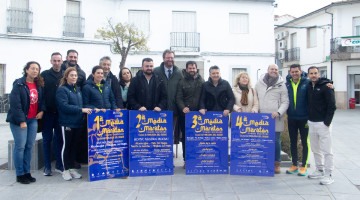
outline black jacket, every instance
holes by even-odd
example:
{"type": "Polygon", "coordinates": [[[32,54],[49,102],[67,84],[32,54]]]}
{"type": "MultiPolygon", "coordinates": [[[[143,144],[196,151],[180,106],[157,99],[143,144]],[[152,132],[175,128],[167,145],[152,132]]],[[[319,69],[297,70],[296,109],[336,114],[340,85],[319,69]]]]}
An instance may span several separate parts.
{"type": "MultiPolygon", "coordinates": [[[[146,105],[145,101],[146,99],[146,89],[145,89],[147,82],[145,75],[144,75],[142,70],[139,70],[136,75],[131,81],[128,91],[127,97],[129,101],[127,101],[131,109],[136,110],[146,105]]],[[[159,78],[156,74],[153,74],[152,80],[153,78],[154,80],[154,88],[152,88],[152,102],[150,102],[151,106],[150,107],[146,107],[147,110],[152,110],[156,107],[160,107],[162,111],[167,109],[167,94],[163,80],[159,78]]]]}
{"type": "MultiPolygon", "coordinates": [[[[111,86],[111,89],[114,95],[116,102],[117,107],[120,108],[124,108],[124,103],[123,103],[121,91],[119,82],[116,76],[113,75],[111,71],[110,71],[106,80],[107,84],[111,86]]],[[[90,74],[88,78],[88,80],[93,78],[92,74],[90,74]]]]}
{"type": "Polygon", "coordinates": [[[58,75],[53,69],[53,68],[48,69],[50,70],[46,70],[41,73],[41,75],[43,78],[45,83],[44,88],[44,102],[46,107],[46,111],[49,112],[56,113],[57,111],[56,103],[55,101],[56,91],[58,88],[62,75],[61,70],[58,75]]]}
{"type": "MultiPolygon", "coordinates": [[[[6,121],[17,125],[20,125],[21,122],[26,122],[27,117],[29,112],[30,104],[30,91],[26,83],[26,78],[24,75],[23,77],[18,79],[14,81],[13,86],[13,88],[10,94],[10,108],[7,115],[6,121]]],[[[37,86],[38,98],[38,112],[47,110],[45,108],[43,97],[43,88],[39,86],[37,86]]]]}
{"type": "MultiPolygon", "coordinates": [[[[78,78],[76,84],[81,90],[85,84],[86,78],[86,73],[82,70],[78,64],[77,63],[76,67],[78,78]]],[[[62,73],[64,73],[67,68],[67,61],[63,61],[63,64],[61,66],[62,73]]]]}
{"type": "Polygon", "coordinates": [[[203,85],[203,87],[200,99],[199,105],[199,109],[207,109],[207,111],[220,111],[229,110],[231,111],[235,102],[234,94],[233,93],[230,85],[227,81],[220,78],[220,79],[217,86],[215,87],[212,82],[211,78],[209,78],[203,85]]]}
{"type": "Polygon", "coordinates": [[[83,88],[82,92],[83,102],[83,106],[86,108],[96,109],[94,108],[103,109],[110,109],[112,110],[117,109],[115,98],[109,85],[103,80],[101,82],[103,85],[101,89],[102,91],[101,93],[98,87],[93,80],[94,79],[90,79],[88,80],[87,80],[83,88]]]}
{"type": "Polygon", "coordinates": [[[83,105],[81,92],[79,87],[74,87],[73,85],[65,84],[58,89],[56,93],[56,103],[58,108],[59,114],[59,124],[62,126],[74,128],[81,128],[83,123],[83,119],[82,106],[83,105]]]}
{"type": "Polygon", "coordinates": [[[190,107],[188,108],[192,111],[198,111],[199,109],[199,102],[202,89],[204,81],[202,77],[200,75],[198,70],[198,72],[197,76],[195,79],[187,73],[185,69],[182,70],[184,78],[179,81],[177,91],[176,97],[176,101],[179,111],[183,116],[185,114],[181,111],[186,107],[190,107]]]}
{"type": "Polygon", "coordinates": [[[308,116],[310,121],[315,122],[321,122],[323,121],[325,125],[329,126],[331,123],[334,113],[336,109],[335,100],[334,90],[325,85],[328,83],[332,83],[333,82],[325,78],[320,78],[313,88],[312,83],[311,81],[308,85],[307,91],[308,93],[308,116]]]}

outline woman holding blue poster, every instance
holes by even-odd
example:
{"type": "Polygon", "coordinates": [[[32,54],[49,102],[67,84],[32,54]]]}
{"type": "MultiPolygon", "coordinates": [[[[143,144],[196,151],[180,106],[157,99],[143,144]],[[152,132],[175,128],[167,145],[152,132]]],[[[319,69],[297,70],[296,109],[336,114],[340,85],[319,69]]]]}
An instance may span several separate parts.
{"type": "Polygon", "coordinates": [[[43,103],[43,89],[44,83],[43,79],[40,75],[40,65],[36,62],[32,61],[27,63],[23,70],[23,77],[14,81],[12,90],[10,94],[10,109],[7,115],[6,121],[10,123],[10,128],[13,135],[15,144],[13,152],[13,158],[16,171],[16,181],[26,185],[37,180],[31,176],[30,171],[31,151],[34,144],[37,132],[38,124],[37,120],[42,118],[45,107],[43,103]]]}
{"type": "Polygon", "coordinates": [[[74,169],[74,163],[77,149],[75,144],[78,144],[83,124],[83,113],[91,114],[92,110],[88,108],[83,108],[82,96],[80,89],[76,84],[78,78],[77,71],[74,67],[70,67],[65,70],[62,80],[61,78],[60,86],[56,93],[56,102],[58,110],[59,118],[59,123],[62,129],[62,133],[64,141],[63,145],[62,154],[62,158],[64,170],[61,176],[67,181],[73,178],[79,178],[83,177],[74,169]]]}
{"type": "Polygon", "coordinates": [[[103,68],[100,66],[95,66],[92,70],[92,76],[93,78],[88,79],[85,84],[82,91],[84,108],[85,107],[87,107],[93,109],[97,112],[101,111],[106,112],[106,109],[116,110],[118,113],[121,109],[117,107],[115,98],[111,89],[111,86],[106,83],[107,82],[103,80],[103,68]]]}
{"type": "Polygon", "coordinates": [[[232,109],[236,112],[258,113],[259,108],[257,92],[251,87],[251,83],[249,75],[244,72],[237,75],[234,82],[233,92],[235,97],[235,103],[232,109]]]}

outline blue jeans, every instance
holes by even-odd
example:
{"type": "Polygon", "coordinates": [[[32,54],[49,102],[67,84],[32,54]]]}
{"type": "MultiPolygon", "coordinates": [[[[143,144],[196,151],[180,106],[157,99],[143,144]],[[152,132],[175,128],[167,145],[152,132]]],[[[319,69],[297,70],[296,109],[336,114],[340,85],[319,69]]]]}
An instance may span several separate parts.
{"type": "Polygon", "coordinates": [[[63,169],[61,157],[61,153],[63,144],[62,134],[58,119],[58,115],[54,113],[46,112],[45,111],[43,118],[43,130],[42,134],[43,140],[44,164],[46,169],[51,169],[51,143],[53,140],[53,150],[56,160],[56,169],[63,169]]]}
{"type": "Polygon", "coordinates": [[[13,154],[14,165],[16,170],[16,175],[19,176],[29,173],[30,173],[31,150],[34,144],[37,132],[37,130],[38,124],[36,118],[26,119],[27,128],[25,129],[19,128],[21,127],[10,122],[10,128],[13,135],[15,144],[13,154]]]}
{"type": "Polygon", "coordinates": [[[275,161],[277,162],[281,162],[281,145],[280,136],[280,132],[275,132],[275,161]]]}

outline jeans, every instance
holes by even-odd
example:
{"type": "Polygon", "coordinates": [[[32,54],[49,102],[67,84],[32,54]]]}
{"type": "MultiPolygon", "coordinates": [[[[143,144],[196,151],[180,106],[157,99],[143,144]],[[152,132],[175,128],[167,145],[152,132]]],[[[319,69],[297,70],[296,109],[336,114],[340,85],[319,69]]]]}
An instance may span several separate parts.
{"type": "Polygon", "coordinates": [[[275,132],[275,161],[277,162],[281,162],[281,147],[280,136],[280,132],[275,132]]]}
{"type": "Polygon", "coordinates": [[[13,156],[14,164],[16,171],[16,175],[19,176],[29,173],[30,173],[31,150],[34,144],[37,132],[37,130],[38,124],[36,118],[26,119],[27,128],[25,129],[20,128],[20,126],[12,123],[10,123],[10,128],[13,135],[15,144],[13,152],[13,156]]]}
{"type": "Polygon", "coordinates": [[[62,134],[61,131],[61,127],[60,127],[57,114],[48,112],[45,112],[43,118],[43,130],[42,134],[43,140],[44,164],[46,169],[51,169],[51,143],[53,139],[53,151],[55,155],[56,161],[56,169],[63,169],[61,157],[61,152],[63,144],[62,134]]]}

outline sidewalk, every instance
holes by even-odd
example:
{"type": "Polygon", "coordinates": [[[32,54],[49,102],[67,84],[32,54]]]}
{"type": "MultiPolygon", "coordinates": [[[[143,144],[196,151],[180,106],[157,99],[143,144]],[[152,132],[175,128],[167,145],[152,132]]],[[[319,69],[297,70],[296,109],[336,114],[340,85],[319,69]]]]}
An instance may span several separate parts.
{"type": "MultiPolygon", "coordinates": [[[[130,177],[126,179],[116,179],[93,182],[88,182],[87,167],[83,167],[80,172],[83,176],[81,180],[64,181],[60,174],[56,173],[51,177],[44,177],[41,170],[32,172],[33,176],[37,178],[37,182],[29,185],[23,185],[15,182],[15,171],[0,170],[0,200],[32,199],[36,200],[47,199],[55,200],[60,199],[114,199],[118,200],[127,199],[153,199],[157,200],[168,199],[176,200],[219,199],[229,200],[258,199],[282,199],[286,200],[307,199],[321,200],[336,199],[360,199],[360,191],[357,186],[360,186],[360,156],[359,151],[360,131],[360,110],[337,110],[333,122],[333,140],[335,164],[334,176],[335,182],[331,185],[325,186],[319,185],[319,180],[309,180],[308,178],[285,174],[286,168],[281,168],[282,173],[273,177],[260,177],[217,175],[197,175],[187,176],[182,166],[182,156],[179,152],[179,158],[175,159],[175,175],[171,176],[143,177],[130,177]]],[[[6,115],[0,113],[0,130],[2,135],[0,139],[0,164],[7,162],[7,139],[13,139],[9,128],[4,122],[6,115]]],[[[313,164],[313,154],[309,162],[313,164]]],[[[314,170],[313,166],[310,171],[314,170]]]]}

